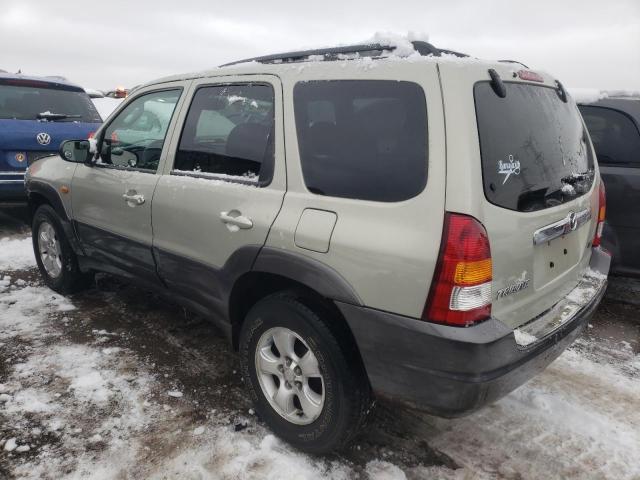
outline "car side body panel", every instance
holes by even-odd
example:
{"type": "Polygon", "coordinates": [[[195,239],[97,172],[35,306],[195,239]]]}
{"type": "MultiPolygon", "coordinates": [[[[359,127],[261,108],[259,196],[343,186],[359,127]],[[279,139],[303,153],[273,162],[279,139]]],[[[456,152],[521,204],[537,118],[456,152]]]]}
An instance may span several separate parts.
{"type": "Polygon", "coordinates": [[[339,272],[364,305],[418,318],[422,314],[438,256],[444,213],[444,194],[446,166],[444,115],[436,62],[382,62],[371,69],[338,67],[331,62],[317,63],[313,69],[302,69],[296,74],[283,76],[285,112],[285,132],[287,140],[287,191],[282,209],[271,230],[266,245],[273,250],[291,251],[313,259],[339,272]],[[428,167],[426,187],[415,197],[400,202],[380,202],[327,196],[311,193],[306,187],[302,172],[294,110],[293,89],[298,82],[329,80],[366,80],[406,81],[418,84],[424,92],[426,102],[428,139],[428,167]],[[326,253],[310,250],[295,244],[295,231],[306,209],[314,209],[335,213],[337,220],[331,234],[330,244],[326,253]]]}
{"type": "MultiPolygon", "coordinates": [[[[110,264],[134,276],[140,276],[148,283],[159,283],[154,259],[151,250],[153,233],[151,218],[151,211],[154,192],[159,179],[163,163],[167,156],[169,140],[177,121],[178,113],[183,103],[189,82],[174,82],[159,88],[144,88],[137,90],[127,104],[153,91],[182,90],[182,94],[175,106],[173,116],[167,128],[157,171],[147,171],[140,169],[119,167],[98,162],[92,165],[79,164],[76,169],[72,185],[72,196],[73,218],[76,223],[77,233],[89,256],[99,261],[110,264]],[[136,204],[125,199],[126,194],[142,196],[143,203],[136,204]]],[[[118,116],[114,115],[97,133],[97,139],[101,138],[110,125],[118,116]]]]}
{"type": "MultiPolygon", "coordinates": [[[[599,158],[599,165],[602,178],[605,184],[607,202],[606,221],[602,241],[603,246],[613,253],[612,264],[612,274],[640,277],[640,211],[637,207],[640,203],[640,149],[635,154],[635,163],[617,163],[615,158],[599,158]]],[[[581,107],[590,107],[582,112],[589,128],[590,114],[597,114],[599,110],[615,112],[624,117],[636,128],[631,133],[635,138],[616,138],[621,132],[612,132],[613,137],[607,141],[639,144],[640,132],[640,97],[606,98],[593,103],[582,104],[581,107]]],[[[598,150],[597,139],[594,132],[592,140],[598,150]]],[[[615,130],[614,124],[608,127],[615,130]]]]}
{"type": "Polygon", "coordinates": [[[270,228],[280,210],[286,187],[282,101],[282,87],[277,76],[246,75],[213,77],[194,81],[189,91],[187,104],[179,116],[180,125],[184,124],[193,96],[199,89],[224,85],[267,84],[273,86],[275,133],[273,176],[269,184],[264,186],[248,185],[239,181],[227,181],[210,177],[201,177],[195,172],[174,172],[174,163],[183,128],[178,128],[168,144],[167,160],[154,195],[152,210],[153,218],[153,242],[158,274],[167,287],[182,294],[193,296],[195,300],[212,307],[218,315],[226,316],[228,296],[235,278],[226,274],[225,268],[237,252],[250,248],[254,256],[240,262],[248,271],[256,258],[254,250],[263,246],[270,228]],[[235,214],[247,218],[251,223],[250,228],[239,228],[225,222],[224,214],[235,214]],[[178,274],[180,262],[184,262],[185,272],[178,274]]]}

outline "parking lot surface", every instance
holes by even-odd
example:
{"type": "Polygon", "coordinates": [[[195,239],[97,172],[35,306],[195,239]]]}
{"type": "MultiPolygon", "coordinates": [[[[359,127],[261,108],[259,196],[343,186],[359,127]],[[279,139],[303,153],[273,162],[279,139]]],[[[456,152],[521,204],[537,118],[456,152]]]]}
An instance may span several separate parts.
{"type": "Polygon", "coordinates": [[[481,478],[531,479],[546,478],[639,479],[640,467],[640,280],[612,278],[606,297],[581,338],[546,371],[495,404],[463,419],[447,420],[386,405],[378,405],[366,430],[346,452],[320,458],[299,453],[270,434],[250,407],[239,373],[238,358],[218,331],[208,322],[161,298],[109,276],[99,274],[93,287],[66,299],[43,286],[35,266],[28,228],[16,217],[0,214],[0,478],[96,478],[100,479],[181,478],[185,479],[286,478],[470,479],[481,478]]]}

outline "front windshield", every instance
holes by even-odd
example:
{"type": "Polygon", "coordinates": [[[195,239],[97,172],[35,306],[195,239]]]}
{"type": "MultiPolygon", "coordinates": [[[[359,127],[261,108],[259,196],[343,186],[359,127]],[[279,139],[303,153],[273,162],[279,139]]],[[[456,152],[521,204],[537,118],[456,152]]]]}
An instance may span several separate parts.
{"type": "Polygon", "coordinates": [[[95,107],[86,93],[80,90],[74,89],[48,88],[46,83],[37,86],[0,84],[0,119],[33,120],[68,122],[79,121],[79,122],[100,123],[101,119],[95,107]]]}

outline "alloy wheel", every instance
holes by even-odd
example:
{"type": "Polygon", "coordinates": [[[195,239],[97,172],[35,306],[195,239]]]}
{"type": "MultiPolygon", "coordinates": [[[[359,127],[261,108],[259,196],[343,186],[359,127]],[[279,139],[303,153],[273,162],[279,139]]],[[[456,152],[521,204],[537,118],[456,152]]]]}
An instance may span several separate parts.
{"type": "Polygon", "coordinates": [[[306,342],[297,334],[291,330],[283,327],[276,327],[268,330],[260,337],[255,353],[255,364],[258,380],[263,393],[272,407],[277,413],[288,421],[297,425],[308,425],[319,417],[323,409],[325,398],[324,380],[320,370],[317,358],[306,342]]]}

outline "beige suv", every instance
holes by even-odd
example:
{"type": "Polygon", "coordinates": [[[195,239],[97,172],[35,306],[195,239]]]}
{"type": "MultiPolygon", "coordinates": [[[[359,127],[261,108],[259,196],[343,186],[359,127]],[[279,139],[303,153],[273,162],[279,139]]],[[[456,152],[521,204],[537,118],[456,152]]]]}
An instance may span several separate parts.
{"type": "Polygon", "coordinates": [[[56,291],[66,293],[90,285],[87,277],[97,270],[121,275],[168,296],[217,323],[239,352],[246,386],[261,418],[280,436],[305,451],[324,452],[344,446],[360,428],[374,398],[403,403],[443,416],[463,415],[501,397],[544,368],[576,338],[604,292],[610,256],[598,246],[604,220],[604,198],[593,148],[575,104],[556,79],[517,64],[481,61],[415,41],[410,49],[378,44],[274,55],[236,63],[207,72],[165,78],[137,88],[96,133],[96,141],[66,141],[59,154],[31,165],[26,180],[33,217],[33,243],[42,277],[56,291]]]}

